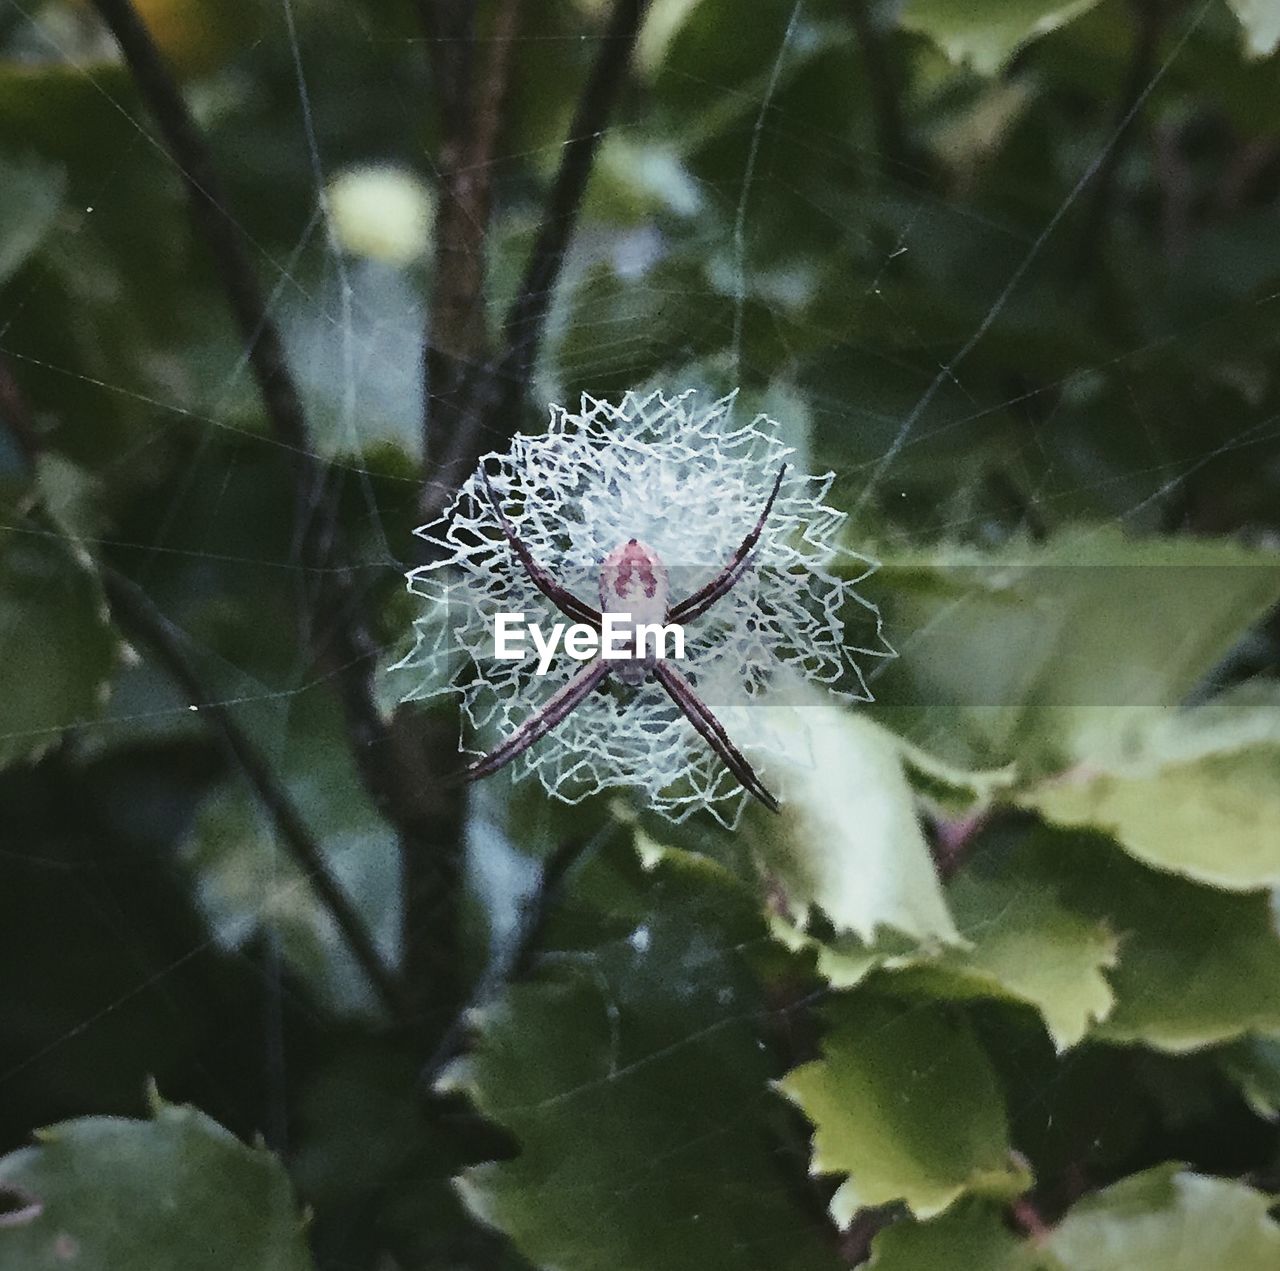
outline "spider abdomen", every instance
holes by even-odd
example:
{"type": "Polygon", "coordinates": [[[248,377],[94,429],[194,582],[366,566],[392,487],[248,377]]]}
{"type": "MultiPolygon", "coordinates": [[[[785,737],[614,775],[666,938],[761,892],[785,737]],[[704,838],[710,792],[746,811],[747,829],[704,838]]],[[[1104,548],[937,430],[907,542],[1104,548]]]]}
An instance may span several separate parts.
{"type": "MultiPolygon", "coordinates": [[[[601,612],[623,615],[623,620],[616,624],[619,631],[625,632],[625,638],[619,641],[619,648],[635,648],[635,633],[638,626],[659,626],[665,623],[669,598],[669,580],[666,568],[655,550],[633,537],[609,552],[602,563],[600,573],[601,612]]],[[[617,663],[617,674],[626,684],[642,683],[655,659],[651,646],[647,646],[644,658],[624,660],[617,663]]]]}

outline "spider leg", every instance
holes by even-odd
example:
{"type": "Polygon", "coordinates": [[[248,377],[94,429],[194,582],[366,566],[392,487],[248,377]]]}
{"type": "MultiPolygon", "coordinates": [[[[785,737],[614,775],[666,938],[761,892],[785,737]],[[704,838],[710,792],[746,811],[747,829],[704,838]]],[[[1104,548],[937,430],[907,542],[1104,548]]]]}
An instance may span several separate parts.
{"type": "Polygon", "coordinates": [[[654,674],[664,689],[746,790],[776,814],[779,810],[779,803],[762,783],[747,760],[735,746],[724,728],[709,708],[703,703],[687,680],[668,662],[658,660],[654,667],[654,674]]]}
{"type": "Polygon", "coordinates": [[[603,660],[597,659],[583,668],[548,700],[544,706],[527,720],[508,738],[488,754],[466,768],[460,776],[468,782],[478,780],[494,773],[522,753],[561,723],[613,669],[603,660]]]}
{"type": "Polygon", "coordinates": [[[787,464],[782,464],[762,513],[729,562],[715,579],[669,609],[666,621],[683,623],[699,617],[734,586],[745,570],[750,555],[761,535],[787,470],[787,464]]]}
{"type": "Polygon", "coordinates": [[[564,615],[577,621],[600,628],[601,614],[564,588],[537,562],[517,534],[514,527],[504,511],[485,471],[481,468],[480,473],[484,489],[498,519],[500,528],[518,557],[531,581],[564,615]]]}

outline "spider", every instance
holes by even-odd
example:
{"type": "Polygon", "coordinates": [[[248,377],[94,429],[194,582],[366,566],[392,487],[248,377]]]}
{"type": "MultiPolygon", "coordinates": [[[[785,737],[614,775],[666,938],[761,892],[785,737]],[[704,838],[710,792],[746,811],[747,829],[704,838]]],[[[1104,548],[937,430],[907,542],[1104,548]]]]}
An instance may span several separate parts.
{"type": "MultiPolygon", "coordinates": [[[[651,622],[685,623],[702,615],[740,580],[763,530],[788,468],[783,464],[759,518],[726,565],[714,579],[681,601],[670,603],[668,571],[655,550],[634,537],[610,551],[601,563],[599,579],[600,611],[587,604],[562,586],[536,561],[504,511],[485,471],[481,469],[482,484],[502,531],[533,584],[568,618],[601,630],[602,612],[625,612],[629,627],[651,622]]],[[[717,718],[675,666],[649,648],[642,657],[631,656],[607,661],[600,656],[591,661],[499,746],[460,773],[463,780],[475,781],[497,772],[561,723],[615,668],[622,683],[635,687],[655,678],[742,786],[773,812],[779,812],[778,800],[768,791],[717,718]]]]}

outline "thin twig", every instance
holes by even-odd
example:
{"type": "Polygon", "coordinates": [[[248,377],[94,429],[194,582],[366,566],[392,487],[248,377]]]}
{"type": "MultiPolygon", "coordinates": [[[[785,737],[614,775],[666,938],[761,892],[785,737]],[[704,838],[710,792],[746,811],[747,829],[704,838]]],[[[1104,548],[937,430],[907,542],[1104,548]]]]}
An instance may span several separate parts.
{"type": "Polygon", "coordinates": [[[148,104],[164,138],[165,144],[187,187],[199,235],[212,254],[275,433],[291,449],[300,482],[308,498],[315,498],[324,473],[312,454],[302,403],[288,367],[278,330],[270,318],[251,263],[243,249],[237,228],[224,210],[227,204],[207,145],[146,26],[129,0],[92,0],[95,7],[115,37],[136,84],[148,104]]]}
{"type": "Polygon", "coordinates": [[[324,492],[329,470],[313,451],[301,399],[286,360],[282,341],[236,228],[225,211],[225,198],[207,145],[148,30],[129,0],[93,0],[95,7],[114,34],[137,85],[155,117],[168,150],[185,183],[198,236],[211,253],[243,341],[273,432],[290,450],[303,561],[327,581],[314,609],[326,619],[326,629],[310,633],[316,662],[333,673],[358,771],[378,810],[417,851],[423,849],[423,829],[412,773],[404,770],[396,743],[376,705],[372,682],[379,650],[363,616],[364,599],[346,568],[336,505],[324,492]]]}
{"type": "Polygon", "coordinates": [[[513,46],[520,16],[520,0],[502,0],[495,16],[488,60],[481,73],[477,92],[472,95],[470,41],[473,24],[468,4],[460,14],[455,0],[422,0],[423,20],[431,42],[442,138],[437,160],[440,200],[433,285],[426,338],[426,392],[424,396],[424,470],[429,477],[435,473],[464,408],[466,386],[475,369],[486,364],[490,353],[485,315],[486,250],[492,197],[492,162],[507,99],[513,46]],[[446,28],[451,34],[447,41],[438,34],[446,28]]]}
{"type": "Polygon", "coordinates": [[[599,147],[623,87],[648,0],[615,0],[596,60],[578,103],[521,285],[504,321],[502,346],[494,364],[475,372],[464,410],[435,470],[424,501],[428,522],[440,514],[452,493],[472,471],[488,438],[507,439],[518,429],[521,407],[542,345],[546,320],[599,147]]]}
{"type": "Polygon", "coordinates": [[[364,971],[391,1017],[404,1026],[410,1026],[414,1017],[409,998],[394,971],[384,962],[361,918],[333,874],[323,852],[288,794],[276,781],[269,763],[234,719],[229,709],[209,693],[181,646],[175,631],[138,586],[108,565],[99,562],[99,572],[108,603],[123,632],[147,645],[173,680],[179,685],[197,711],[216,728],[273,824],[281,840],[340,929],[351,952],[364,971]]]}
{"type": "Polygon", "coordinates": [[[505,348],[500,373],[509,399],[520,400],[527,387],[542,341],[546,319],[600,144],[625,81],[647,0],[616,0],[598,55],[578,104],[562,154],[561,161],[517,297],[510,308],[504,327],[505,348]]]}
{"type": "Polygon", "coordinates": [[[891,1205],[860,1209],[845,1233],[840,1237],[839,1250],[841,1260],[850,1266],[860,1266],[869,1259],[875,1237],[900,1217],[902,1206],[891,1205]]]}
{"type": "Polygon", "coordinates": [[[487,227],[487,170],[474,171],[470,162],[474,110],[471,98],[475,4],[460,0],[419,0],[420,19],[426,32],[441,136],[436,161],[439,194],[433,278],[425,341],[423,440],[426,473],[434,469],[439,439],[449,431],[469,368],[483,358],[486,333],[483,300],[487,227]]]}
{"type": "MultiPolygon", "coordinates": [[[[439,199],[434,276],[424,348],[423,490],[431,490],[441,450],[458,427],[468,377],[489,358],[485,290],[494,149],[500,134],[521,0],[500,0],[487,57],[475,86],[475,5],[472,0],[419,0],[418,7],[430,54],[442,138],[437,157],[439,199]]],[[[428,822],[430,850],[401,852],[403,961],[410,991],[429,1024],[428,1035],[447,1030],[465,996],[458,947],[466,802],[464,789],[450,778],[457,764],[460,717],[456,710],[440,709],[426,713],[398,714],[392,726],[412,752],[420,801],[428,822]]]]}
{"type": "MultiPolygon", "coordinates": [[[[147,646],[209,724],[218,730],[274,825],[279,836],[333,918],[391,1017],[404,1026],[413,1020],[408,998],[398,980],[382,959],[361,918],[330,871],[327,862],[300,813],[274,777],[268,763],[234,719],[228,708],[210,695],[167,621],[137,585],[104,562],[98,562],[99,577],[116,622],[128,637],[147,646]]],[[[0,410],[29,462],[34,466],[43,450],[29,407],[6,361],[0,356],[0,410]]],[[[57,523],[41,514],[52,533],[60,533],[57,523]]]]}
{"type": "Polygon", "coordinates": [[[16,440],[26,462],[34,469],[43,449],[39,433],[35,425],[34,419],[5,359],[0,356],[0,423],[5,423],[16,440]]]}
{"type": "Polygon", "coordinates": [[[548,925],[568,874],[578,863],[599,848],[616,827],[611,825],[586,840],[573,839],[563,842],[545,861],[538,884],[523,904],[517,937],[505,963],[496,974],[489,976],[457,1014],[442,1035],[439,1044],[420,1074],[422,1086],[428,1090],[460,1050],[466,1034],[469,1016],[495,991],[495,987],[526,979],[534,970],[548,925]]]}
{"type": "Polygon", "coordinates": [[[886,176],[897,177],[913,168],[899,101],[899,85],[888,55],[883,34],[878,28],[869,8],[868,0],[848,0],[848,7],[862,55],[876,136],[881,170],[886,176]]]}

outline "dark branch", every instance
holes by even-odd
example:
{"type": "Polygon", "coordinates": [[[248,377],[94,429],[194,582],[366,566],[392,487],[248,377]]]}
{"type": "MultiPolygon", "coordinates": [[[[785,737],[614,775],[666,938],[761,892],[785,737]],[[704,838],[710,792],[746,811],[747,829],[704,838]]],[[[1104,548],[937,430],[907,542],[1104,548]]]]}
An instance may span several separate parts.
{"type": "MultiPolygon", "coordinates": [[[[439,199],[433,284],[424,343],[423,490],[429,490],[442,453],[458,429],[469,376],[490,357],[485,298],[488,234],[492,196],[492,166],[505,104],[521,0],[499,0],[487,58],[476,74],[475,0],[418,0],[419,17],[427,39],[441,140],[436,159],[439,199]]],[[[466,795],[452,778],[457,763],[460,720],[456,709],[397,714],[392,729],[410,755],[431,849],[402,851],[403,964],[412,995],[433,1026],[443,1030],[464,999],[458,932],[466,795]]]]}
{"type": "Polygon", "coordinates": [[[596,60],[580,97],[521,285],[504,323],[502,346],[495,363],[474,372],[456,428],[438,452],[443,456],[435,466],[424,498],[425,520],[432,521],[443,511],[452,493],[473,469],[489,437],[499,442],[515,433],[527,388],[542,345],[547,316],[598,151],[626,77],[648,0],[615,0],[596,60]]]}
{"type": "MultiPolygon", "coordinates": [[[[331,873],[325,859],[299,812],[274,778],[269,765],[237,723],[226,706],[212,699],[169,625],[140,588],[104,562],[97,565],[106,596],[118,625],[129,637],[151,648],[158,660],[208,722],[218,730],[273,823],[281,839],[338,926],[390,1015],[402,1025],[412,1020],[407,997],[394,974],[383,961],[361,919],[331,873]]],[[[34,466],[43,449],[24,396],[4,359],[0,357],[0,412],[17,438],[26,458],[34,466]]],[[[42,515],[52,533],[60,533],[56,523],[42,515]]]]}
{"type": "Polygon", "coordinates": [[[43,448],[39,434],[27,404],[5,360],[0,357],[0,423],[6,424],[16,440],[26,462],[34,469],[43,448]]]}
{"type": "Polygon", "coordinates": [[[421,21],[427,37],[440,129],[440,142],[436,158],[439,198],[432,291],[425,340],[423,440],[426,473],[435,468],[440,438],[451,430],[451,416],[458,410],[463,385],[471,367],[484,358],[487,336],[483,301],[489,170],[472,168],[474,126],[471,93],[475,4],[464,0],[419,0],[421,21]]]}
{"type": "Polygon", "coordinates": [[[519,401],[527,387],[541,344],[546,320],[569,241],[572,237],[598,149],[622,88],[646,6],[646,0],[616,0],[595,63],[578,104],[562,154],[562,158],[518,294],[509,311],[504,328],[504,354],[500,372],[508,398],[519,401]]]}
{"type": "Polygon", "coordinates": [[[147,29],[129,0],[92,0],[113,33],[140,90],[161,129],[166,147],[186,183],[197,234],[211,252],[248,355],[273,432],[291,451],[298,526],[304,565],[326,580],[314,606],[327,625],[310,633],[316,662],[334,677],[360,776],[379,811],[416,850],[422,850],[423,827],[412,775],[398,763],[398,747],[376,705],[373,684],[378,648],[363,617],[365,599],[347,570],[335,503],[325,492],[328,469],[313,453],[301,399],[287,365],[283,345],[236,227],[224,210],[226,203],[207,145],[147,29]]]}
{"type": "Polygon", "coordinates": [[[279,333],[270,318],[253,269],[241,245],[240,233],[224,209],[228,206],[207,145],[144,22],[129,0],[93,0],[94,6],[113,33],[132,74],[161,131],[166,147],[187,187],[198,234],[211,251],[275,433],[292,450],[300,484],[309,500],[315,497],[324,474],[311,452],[301,400],[288,369],[279,333]]]}
{"type": "Polygon", "coordinates": [[[159,662],[208,722],[217,729],[292,857],[343,934],[349,949],[364,971],[391,1017],[406,1027],[414,1020],[409,999],[393,970],[383,961],[361,918],[332,873],[319,846],[295,805],[276,781],[267,760],[237,724],[228,708],[210,696],[181,646],[176,633],[138,586],[106,564],[98,565],[107,600],[121,629],[150,648],[159,662]]]}
{"type": "MultiPolygon", "coordinates": [[[[546,858],[538,884],[523,903],[517,937],[505,963],[493,978],[496,983],[505,984],[526,979],[534,971],[549,923],[562,892],[567,876],[577,863],[600,846],[614,828],[610,826],[588,840],[572,839],[563,842],[546,858]]],[[[443,1036],[438,1047],[420,1074],[422,1087],[430,1089],[445,1067],[458,1053],[464,1042],[468,1017],[493,991],[492,984],[482,986],[464,1008],[460,1010],[443,1036]]]]}
{"type": "Polygon", "coordinates": [[[868,0],[848,0],[848,7],[861,51],[876,134],[881,171],[887,176],[901,176],[912,168],[912,158],[901,113],[898,82],[886,48],[883,32],[878,28],[870,11],[868,0]]]}

